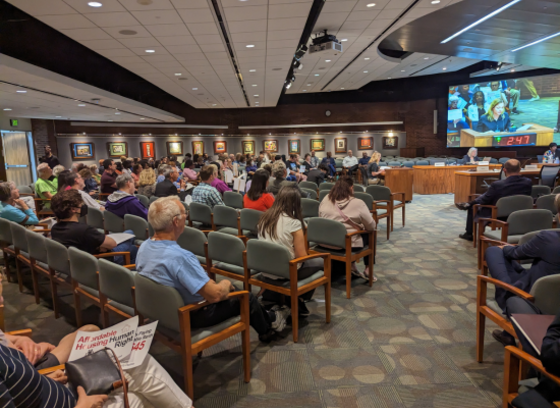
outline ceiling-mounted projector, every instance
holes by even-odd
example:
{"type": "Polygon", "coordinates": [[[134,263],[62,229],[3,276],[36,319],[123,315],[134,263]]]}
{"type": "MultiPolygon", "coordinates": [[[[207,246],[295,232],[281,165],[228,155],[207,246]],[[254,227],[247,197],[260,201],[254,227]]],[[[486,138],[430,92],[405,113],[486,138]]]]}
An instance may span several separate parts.
{"type": "Polygon", "coordinates": [[[324,32],[318,35],[312,40],[312,44],[309,48],[309,54],[317,53],[320,52],[326,55],[337,55],[342,53],[343,49],[342,45],[336,38],[336,36],[327,34],[327,29],[324,32]]]}

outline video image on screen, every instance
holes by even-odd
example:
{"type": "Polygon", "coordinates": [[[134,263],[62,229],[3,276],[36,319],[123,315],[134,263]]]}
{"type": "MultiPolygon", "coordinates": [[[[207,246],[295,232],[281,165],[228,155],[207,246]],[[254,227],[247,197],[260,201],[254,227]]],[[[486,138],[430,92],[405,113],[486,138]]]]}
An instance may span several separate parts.
{"type": "Polygon", "coordinates": [[[508,80],[480,82],[449,87],[447,129],[447,147],[490,147],[547,146],[552,142],[560,143],[560,133],[558,133],[560,125],[559,107],[560,101],[560,74],[530,77],[508,80]]]}

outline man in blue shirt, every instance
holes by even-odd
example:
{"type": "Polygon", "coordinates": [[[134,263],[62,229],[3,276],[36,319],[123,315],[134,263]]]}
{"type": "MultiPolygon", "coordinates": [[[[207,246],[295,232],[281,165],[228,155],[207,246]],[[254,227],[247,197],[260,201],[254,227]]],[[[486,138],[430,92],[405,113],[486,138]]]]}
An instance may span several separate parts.
{"type": "Polygon", "coordinates": [[[23,225],[34,225],[39,223],[38,218],[32,209],[30,209],[24,201],[20,199],[18,188],[11,189],[10,183],[2,183],[0,186],[0,200],[2,203],[3,208],[0,213],[0,217],[17,223],[23,225]],[[17,204],[21,209],[15,207],[17,204]]]}
{"type": "Polygon", "coordinates": [[[332,158],[332,154],[331,152],[327,152],[326,154],[327,156],[323,158],[321,164],[325,164],[329,169],[329,176],[333,178],[336,173],[336,163],[334,158],[332,158]]]}
{"type": "MultiPolygon", "coordinates": [[[[178,291],[186,305],[206,301],[210,304],[203,308],[191,313],[191,328],[200,328],[213,326],[240,314],[240,304],[238,298],[228,298],[228,294],[235,290],[231,282],[225,279],[218,283],[210,279],[195,255],[179,246],[176,241],[185,229],[186,213],[184,207],[175,195],[156,200],[151,204],[148,214],[148,219],[154,230],[154,236],[140,246],[136,260],[136,267],[140,274],[160,284],[174,288],[178,291]]],[[[250,294],[249,298],[250,308],[250,324],[258,332],[260,341],[271,341],[275,331],[280,332],[286,325],[286,318],[290,313],[290,309],[286,307],[280,308],[276,307],[269,311],[265,310],[254,295],[250,294]]]]}
{"type": "Polygon", "coordinates": [[[368,157],[367,152],[363,152],[362,157],[363,158],[359,159],[359,165],[362,166],[367,166],[369,162],[370,158],[368,157]]]}

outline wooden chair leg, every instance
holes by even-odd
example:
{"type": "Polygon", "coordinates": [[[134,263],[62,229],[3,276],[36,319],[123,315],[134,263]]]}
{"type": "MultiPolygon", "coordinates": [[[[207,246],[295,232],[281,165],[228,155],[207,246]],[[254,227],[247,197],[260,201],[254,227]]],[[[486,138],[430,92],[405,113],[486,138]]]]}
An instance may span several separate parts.
{"type": "Polygon", "coordinates": [[[57,293],[57,285],[51,277],[50,282],[52,297],[53,307],[55,319],[59,319],[59,308],[58,301],[59,301],[57,293]]]}
{"type": "Polygon", "coordinates": [[[242,334],[242,346],[243,358],[244,378],[245,383],[249,383],[251,379],[251,367],[250,344],[250,328],[246,327],[242,334]]]}
{"type": "Polygon", "coordinates": [[[326,319],[326,323],[330,323],[331,319],[331,283],[330,281],[325,284],[325,303],[326,319]]]}
{"type": "Polygon", "coordinates": [[[3,251],[4,267],[5,272],[8,282],[12,282],[12,277],[9,265],[9,254],[8,256],[7,252],[3,251]]]}
{"type": "Polygon", "coordinates": [[[509,408],[509,402],[508,404],[509,394],[512,393],[517,392],[520,372],[519,365],[519,360],[515,357],[506,349],[505,351],[504,372],[503,400],[503,408],[509,408]]]}
{"type": "Polygon", "coordinates": [[[77,327],[81,327],[82,325],[82,320],[81,303],[81,299],[79,294],[74,290],[73,294],[75,307],[75,311],[76,317],[77,327]]]}
{"type": "Polygon", "coordinates": [[[188,397],[194,400],[194,391],[193,368],[193,360],[192,351],[189,346],[188,350],[184,350],[183,355],[184,376],[185,384],[185,391],[188,397]]]}
{"type": "Polygon", "coordinates": [[[373,255],[370,255],[368,260],[369,276],[369,286],[372,287],[373,283],[374,270],[373,263],[373,255]]]}
{"type": "Polygon", "coordinates": [[[392,213],[391,216],[391,232],[393,231],[394,223],[394,213],[392,213]]]}
{"type": "Polygon", "coordinates": [[[404,228],[405,224],[405,205],[403,205],[402,210],[402,225],[404,228]]]}
{"type": "Polygon", "coordinates": [[[32,266],[31,268],[32,282],[34,295],[35,299],[35,303],[38,304],[40,303],[39,292],[38,281],[38,277],[36,272],[34,268],[32,266]]]}
{"type": "Polygon", "coordinates": [[[351,269],[351,262],[347,260],[345,265],[346,267],[346,293],[347,299],[350,299],[351,297],[351,282],[352,278],[351,269]]]}
{"type": "Polygon", "coordinates": [[[386,218],[387,220],[387,240],[389,240],[390,236],[391,226],[391,222],[392,218],[390,215],[386,218]]]}
{"type": "Polygon", "coordinates": [[[22,281],[21,262],[16,258],[15,263],[16,261],[16,269],[18,284],[20,293],[23,293],[23,285],[22,281]]]}
{"type": "Polygon", "coordinates": [[[293,339],[294,343],[297,343],[298,341],[299,316],[298,297],[296,293],[292,292],[291,295],[291,309],[292,323],[293,339]]]}
{"type": "Polygon", "coordinates": [[[477,326],[476,324],[477,339],[476,348],[477,362],[481,363],[483,360],[484,346],[485,326],[485,322],[486,316],[479,312],[477,312],[477,326]]]}

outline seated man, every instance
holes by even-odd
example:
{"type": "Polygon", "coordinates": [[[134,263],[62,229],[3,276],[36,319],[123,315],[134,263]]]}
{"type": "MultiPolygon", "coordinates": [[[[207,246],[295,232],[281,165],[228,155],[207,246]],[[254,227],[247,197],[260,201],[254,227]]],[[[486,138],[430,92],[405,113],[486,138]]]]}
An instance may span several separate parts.
{"type": "Polygon", "coordinates": [[[116,167],[117,167],[113,160],[107,159],[103,162],[103,166],[104,170],[101,177],[100,186],[100,192],[104,194],[111,194],[117,190],[116,183],[116,176],[117,178],[116,167]]]}
{"type": "Polygon", "coordinates": [[[185,185],[183,180],[180,181],[178,190],[176,183],[179,176],[178,170],[176,168],[166,164],[163,168],[163,181],[157,183],[156,186],[154,195],[157,197],[165,197],[173,195],[179,195],[179,191],[183,191],[185,185]]]}
{"type": "MultiPolygon", "coordinates": [[[[227,299],[228,293],[235,290],[232,284],[227,278],[217,283],[208,277],[195,255],[179,246],[176,241],[185,229],[186,213],[184,207],[176,197],[168,197],[153,202],[149,209],[148,218],[154,230],[154,236],[142,244],[139,250],[137,262],[137,271],[142,275],[163,285],[173,287],[180,293],[186,305],[199,303],[205,300],[211,304],[190,314],[191,328],[200,328],[213,326],[230,318],[240,314],[240,304],[238,298],[227,299]]],[[[286,324],[286,316],[290,314],[290,309],[286,307],[266,311],[254,295],[250,293],[250,324],[258,332],[260,341],[270,341],[274,334],[273,330],[282,331],[286,324]]],[[[201,172],[208,171],[206,166],[201,172]]]]}
{"type": "MultiPolygon", "coordinates": [[[[35,184],[36,193],[39,198],[46,199],[51,199],[57,192],[58,186],[57,179],[52,177],[52,170],[47,163],[42,163],[37,166],[38,176],[39,176],[35,184]]],[[[50,203],[48,202],[43,203],[43,208],[46,209],[50,208],[50,203]]]]}
{"type": "Polygon", "coordinates": [[[116,183],[118,190],[112,194],[107,199],[106,210],[124,219],[125,214],[129,214],[137,216],[147,220],[147,209],[134,194],[135,190],[135,182],[130,174],[124,173],[116,178],[116,183]]]}
{"type": "Polygon", "coordinates": [[[287,180],[294,181],[298,182],[307,180],[307,176],[306,176],[300,172],[300,167],[297,154],[291,154],[288,163],[287,161],[288,175],[287,180]]]}
{"type": "Polygon", "coordinates": [[[458,237],[469,241],[473,241],[473,216],[476,220],[479,218],[489,218],[491,215],[491,210],[488,208],[482,208],[478,214],[473,214],[472,206],[476,204],[489,205],[495,205],[500,198],[516,195],[526,195],[530,196],[532,191],[532,183],[530,179],[521,176],[521,166],[519,161],[515,159],[510,159],[504,165],[503,170],[507,178],[504,180],[499,180],[492,183],[487,192],[468,203],[459,203],[455,205],[460,209],[467,210],[466,232],[458,237]]]}
{"type": "Polygon", "coordinates": [[[336,173],[336,163],[334,158],[332,158],[332,153],[327,151],[326,155],[328,155],[322,159],[321,164],[324,164],[328,167],[329,171],[329,177],[333,178],[336,173]]]}
{"type": "Polygon", "coordinates": [[[348,156],[346,156],[343,160],[343,166],[347,171],[349,176],[351,177],[353,176],[353,172],[358,169],[358,160],[353,154],[352,150],[348,150],[348,156]]]}
{"type": "Polygon", "coordinates": [[[363,157],[358,160],[358,164],[360,168],[365,167],[367,168],[370,159],[367,154],[367,152],[363,152],[362,156],[363,157]]]}
{"type": "Polygon", "coordinates": [[[286,185],[294,185],[299,191],[302,198],[307,198],[308,194],[300,189],[296,182],[287,180],[287,171],[286,166],[282,160],[278,160],[273,163],[272,168],[272,181],[269,181],[269,184],[267,188],[267,191],[275,196],[277,195],[282,187],[286,185]]]}
{"type": "Polygon", "coordinates": [[[103,211],[105,208],[101,205],[87,193],[84,190],[85,183],[83,179],[79,173],[72,173],[65,177],[65,184],[71,188],[79,192],[84,202],[87,206],[91,208],[95,208],[103,211]]]}
{"type": "Polygon", "coordinates": [[[326,165],[322,164],[321,163],[318,167],[318,168],[310,170],[307,175],[307,181],[314,182],[319,186],[319,185],[325,181],[324,179],[328,172],[328,169],[326,165]]]}
{"type": "Polygon", "coordinates": [[[201,183],[193,189],[192,198],[192,202],[200,203],[207,205],[213,209],[215,205],[225,205],[220,194],[216,188],[211,186],[217,175],[216,166],[208,165],[201,169],[200,173],[201,183]]]}
{"type": "MultiPolygon", "coordinates": [[[[134,264],[138,247],[133,244],[134,238],[121,243],[117,245],[114,239],[88,224],[79,222],[79,217],[87,215],[88,208],[84,203],[79,192],[73,189],[63,191],[54,196],[52,202],[52,208],[58,222],[52,227],[51,231],[52,239],[67,247],[74,247],[85,252],[95,255],[104,252],[130,252],[130,262],[134,264]]],[[[124,256],[114,256],[115,262],[124,266],[124,256]]],[[[130,229],[126,233],[133,233],[130,229]]]]}
{"type": "Polygon", "coordinates": [[[223,196],[223,194],[227,191],[232,191],[232,190],[224,181],[220,179],[220,177],[218,169],[220,165],[218,162],[212,162],[207,165],[210,167],[212,167],[214,175],[211,185],[213,187],[223,196]]]}
{"type": "Polygon", "coordinates": [[[23,225],[36,225],[39,221],[35,213],[24,201],[20,199],[19,191],[16,186],[13,189],[10,182],[0,183],[0,199],[3,208],[0,213],[0,217],[17,223],[23,225]]]}
{"type": "Polygon", "coordinates": [[[310,163],[312,168],[316,168],[319,166],[320,162],[319,158],[317,156],[316,158],[316,154],[315,150],[311,150],[311,154],[310,163]]]}

